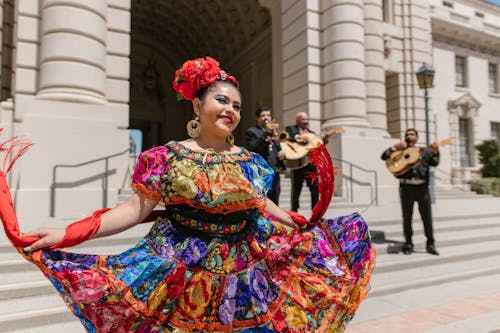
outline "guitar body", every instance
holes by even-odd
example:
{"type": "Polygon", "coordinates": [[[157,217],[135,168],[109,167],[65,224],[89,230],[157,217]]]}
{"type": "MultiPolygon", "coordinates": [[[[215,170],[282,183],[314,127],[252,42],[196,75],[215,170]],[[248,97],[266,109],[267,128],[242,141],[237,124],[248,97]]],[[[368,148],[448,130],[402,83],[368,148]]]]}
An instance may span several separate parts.
{"type": "Polygon", "coordinates": [[[386,166],[389,171],[396,176],[399,176],[405,173],[414,166],[420,162],[421,155],[418,149],[414,147],[409,147],[404,150],[391,153],[391,155],[386,161],[386,166]]]}
{"type": "Polygon", "coordinates": [[[284,163],[287,169],[298,169],[308,164],[307,156],[309,152],[305,145],[302,145],[298,143],[289,141],[283,141],[279,143],[285,155],[284,163]]]}
{"type": "MultiPolygon", "coordinates": [[[[317,147],[324,144],[323,139],[319,136],[313,133],[308,132],[300,135],[306,140],[306,143],[303,143],[285,140],[281,141],[280,145],[285,155],[284,163],[287,168],[292,170],[301,168],[307,165],[309,161],[307,157],[309,150],[317,147]]],[[[330,136],[330,135],[343,132],[345,130],[342,128],[335,128],[326,133],[326,136],[330,136]]]]}
{"type": "MultiPolygon", "coordinates": [[[[426,149],[429,149],[429,147],[425,148],[422,151],[415,147],[409,147],[403,150],[392,152],[390,156],[386,161],[386,166],[389,171],[396,176],[400,176],[407,172],[410,169],[415,166],[420,162],[421,156],[421,152],[426,149]]],[[[447,139],[437,143],[438,147],[439,146],[447,145],[452,143],[451,139],[447,139]]]]}

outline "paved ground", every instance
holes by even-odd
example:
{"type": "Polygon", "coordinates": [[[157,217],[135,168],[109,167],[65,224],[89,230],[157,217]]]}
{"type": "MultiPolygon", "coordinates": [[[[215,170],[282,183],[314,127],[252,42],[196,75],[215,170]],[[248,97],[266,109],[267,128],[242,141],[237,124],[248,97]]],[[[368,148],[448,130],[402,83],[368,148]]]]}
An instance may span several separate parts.
{"type": "Polygon", "coordinates": [[[415,289],[395,294],[372,298],[368,297],[361,305],[353,321],[345,333],[371,333],[375,332],[392,333],[400,332],[411,333],[485,333],[500,332],[500,274],[484,277],[480,277],[470,280],[423,288],[415,289]]]}

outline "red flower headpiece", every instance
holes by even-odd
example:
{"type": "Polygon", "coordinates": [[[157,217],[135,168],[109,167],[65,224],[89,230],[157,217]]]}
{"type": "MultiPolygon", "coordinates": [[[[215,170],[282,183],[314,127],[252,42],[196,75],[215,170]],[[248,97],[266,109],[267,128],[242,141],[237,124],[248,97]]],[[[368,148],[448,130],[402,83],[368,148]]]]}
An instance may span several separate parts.
{"type": "Polygon", "coordinates": [[[219,62],[209,56],[186,61],[176,72],[173,83],[173,87],[180,97],[191,101],[196,97],[196,93],[201,89],[209,86],[219,80],[228,81],[238,88],[239,84],[235,77],[230,75],[220,68],[219,62]]]}

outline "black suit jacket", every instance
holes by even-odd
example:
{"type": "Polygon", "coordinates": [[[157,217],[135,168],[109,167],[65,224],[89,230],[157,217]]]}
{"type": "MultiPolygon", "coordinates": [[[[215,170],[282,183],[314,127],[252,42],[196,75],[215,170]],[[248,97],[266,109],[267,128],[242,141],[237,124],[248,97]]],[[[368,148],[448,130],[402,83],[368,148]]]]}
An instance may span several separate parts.
{"type": "Polygon", "coordinates": [[[295,141],[295,135],[296,135],[300,134],[301,130],[297,125],[292,125],[294,126],[287,126],[285,130],[289,134],[289,138],[291,141],[295,141]]]}
{"type": "Polygon", "coordinates": [[[269,140],[270,136],[261,126],[258,125],[250,128],[249,127],[245,133],[246,141],[246,145],[245,147],[249,150],[257,153],[263,157],[273,169],[283,171],[285,168],[284,162],[278,159],[276,155],[281,149],[280,144],[276,141],[272,141],[273,155],[272,153],[270,157],[269,144],[270,144],[269,140]]]}

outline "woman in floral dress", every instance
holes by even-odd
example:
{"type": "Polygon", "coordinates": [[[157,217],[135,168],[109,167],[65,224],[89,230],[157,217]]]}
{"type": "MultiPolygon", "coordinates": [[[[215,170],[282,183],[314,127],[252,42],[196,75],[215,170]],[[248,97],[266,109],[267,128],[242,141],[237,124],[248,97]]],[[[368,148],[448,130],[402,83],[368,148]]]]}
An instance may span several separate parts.
{"type": "MultiPolygon", "coordinates": [[[[90,217],[72,224],[65,228],[40,228],[25,234],[20,234],[8,191],[0,192],[0,216],[9,238],[23,256],[38,266],[55,287],[70,309],[81,321],[88,332],[342,332],[366,294],[375,256],[365,222],[357,213],[332,219],[321,219],[333,194],[333,169],[329,155],[323,146],[311,152],[311,158],[320,172],[314,176],[320,187],[320,200],[309,220],[296,213],[283,211],[265,196],[272,183],[273,171],[261,156],[234,145],[231,134],[240,122],[242,102],[236,79],[220,69],[219,63],[210,57],[187,61],[176,73],[173,86],[182,98],[192,101],[195,117],[188,125],[189,140],[167,142],[164,146],[155,147],[140,154],[131,180],[135,192],[126,202],[114,208],[97,211],[90,217]],[[141,222],[157,218],[151,231],[132,248],[118,255],[97,255],[77,254],[55,249],[77,244],[87,239],[115,234],[141,222]],[[152,210],[159,203],[166,208],[159,213],[152,210]]],[[[7,189],[4,173],[0,172],[0,187],[7,189]]]]}

